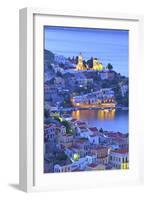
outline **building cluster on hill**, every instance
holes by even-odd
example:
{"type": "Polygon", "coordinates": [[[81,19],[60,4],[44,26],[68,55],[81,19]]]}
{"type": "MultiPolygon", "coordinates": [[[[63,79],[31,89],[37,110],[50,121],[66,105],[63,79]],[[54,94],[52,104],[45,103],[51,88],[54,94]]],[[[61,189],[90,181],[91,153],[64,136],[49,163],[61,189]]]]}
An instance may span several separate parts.
{"type": "Polygon", "coordinates": [[[90,126],[87,122],[79,120],[79,117],[72,118],[71,111],[77,111],[77,115],[80,109],[87,109],[89,113],[91,109],[98,109],[102,112],[106,110],[108,113],[112,112],[112,116],[114,116],[116,105],[123,106],[128,104],[128,78],[122,76],[114,71],[112,65],[110,64],[105,68],[97,58],[92,58],[87,61],[84,60],[82,54],[76,57],[70,58],[66,58],[63,56],[55,55],[51,52],[45,50],[44,65],[45,65],[44,72],[44,173],[53,172],[63,172],[82,171],[93,170],[116,169],[129,169],[128,134],[123,134],[119,132],[105,131],[94,126],[90,126]]]}
{"type": "Polygon", "coordinates": [[[77,107],[95,106],[97,107],[99,106],[101,108],[115,108],[115,104],[116,106],[114,91],[110,88],[103,88],[105,89],[101,89],[98,91],[85,94],[86,95],[74,96],[72,99],[72,104],[77,107]]]}
{"type": "Polygon", "coordinates": [[[99,130],[95,127],[88,126],[86,122],[75,119],[68,119],[69,129],[60,122],[64,120],[61,116],[59,121],[55,120],[49,124],[45,124],[44,129],[44,151],[45,159],[50,161],[45,166],[45,172],[65,172],[78,171],[93,170],[98,169],[96,170],[113,169],[129,169],[128,140],[128,134],[124,134],[117,132],[112,132],[99,130]],[[54,162],[49,159],[49,158],[50,156],[54,156],[54,162]],[[58,158],[58,156],[62,151],[62,156],[58,158]],[[70,129],[74,130],[71,135],[70,129]],[[56,156],[53,155],[56,151],[56,156]]]}

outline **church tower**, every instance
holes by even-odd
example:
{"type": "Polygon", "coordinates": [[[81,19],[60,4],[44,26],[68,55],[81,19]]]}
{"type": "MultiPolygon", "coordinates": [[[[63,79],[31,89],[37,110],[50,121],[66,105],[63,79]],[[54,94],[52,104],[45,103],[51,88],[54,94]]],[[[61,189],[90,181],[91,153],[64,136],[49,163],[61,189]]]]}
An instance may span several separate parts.
{"type": "Polygon", "coordinates": [[[78,62],[76,68],[78,70],[84,70],[83,59],[83,57],[81,53],[80,54],[78,57],[78,62]]]}

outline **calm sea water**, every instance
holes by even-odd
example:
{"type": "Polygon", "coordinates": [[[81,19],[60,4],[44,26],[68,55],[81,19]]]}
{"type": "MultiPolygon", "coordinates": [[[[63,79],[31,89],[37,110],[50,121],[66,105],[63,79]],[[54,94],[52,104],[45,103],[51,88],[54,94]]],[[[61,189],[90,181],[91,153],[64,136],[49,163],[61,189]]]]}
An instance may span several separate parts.
{"type": "Polygon", "coordinates": [[[128,133],[128,111],[119,111],[114,110],[110,111],[100,110],[79,110],[77,111],[73,111],[72,113],[72,117],[80,120],[85,121],[89,124],[88,125],[97,127],[98,128],[103,128],[103,130],[114,131],[118,131],[124,133],[128,133]]]}
{"type": "Polygon", "coordinates": [[[56,54],[62,55],[66,57],[71,56],[75,56],[79,55],[80,51],[82,53],[85,60],[86,60],[92,57],[97,57],[102,63],[105,67],[110,62],[113,66],[115,71],[119,72],[123,75],[128,76],[128,52],[129,32],[126,30],[121,30],[101,29],[97,29],[77,28],[55,27],[45,26],[44,31],[44,41],[45,49],[49,50],[56,54]]]}

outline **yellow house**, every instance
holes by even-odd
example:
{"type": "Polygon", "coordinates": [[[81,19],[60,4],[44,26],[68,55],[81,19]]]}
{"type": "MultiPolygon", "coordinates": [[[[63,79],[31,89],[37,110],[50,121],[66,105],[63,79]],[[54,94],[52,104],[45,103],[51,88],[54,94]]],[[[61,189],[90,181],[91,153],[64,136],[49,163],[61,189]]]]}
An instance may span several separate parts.
{"type": "Polygon", "coordinates": [[[116,149],[118,150],[113,150],[111,151],[109,157],[110,155],[110,159],[109,160],[111,164],[112,164],[114,168],[119,169],[128,169],[129,167],[129,160],[128,149],[116,149]]]}
{"type": "Polygon", "coordinates": [[[121,169],[129,169],[129,163],[127,162],[125,162],[121,164],[121,169]]]}

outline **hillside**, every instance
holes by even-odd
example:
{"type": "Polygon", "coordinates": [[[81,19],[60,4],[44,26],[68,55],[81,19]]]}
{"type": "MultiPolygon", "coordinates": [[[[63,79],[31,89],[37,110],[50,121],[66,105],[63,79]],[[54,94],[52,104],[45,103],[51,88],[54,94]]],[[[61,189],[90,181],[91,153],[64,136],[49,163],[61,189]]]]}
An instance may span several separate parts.
{"type": "Polygon", "coordinates": [[[49,64],[54,62],[54,57],[55,57],[53,53],[51,51],[44,49],[44,58],[45,62],[47,62],[49,64]]]}

